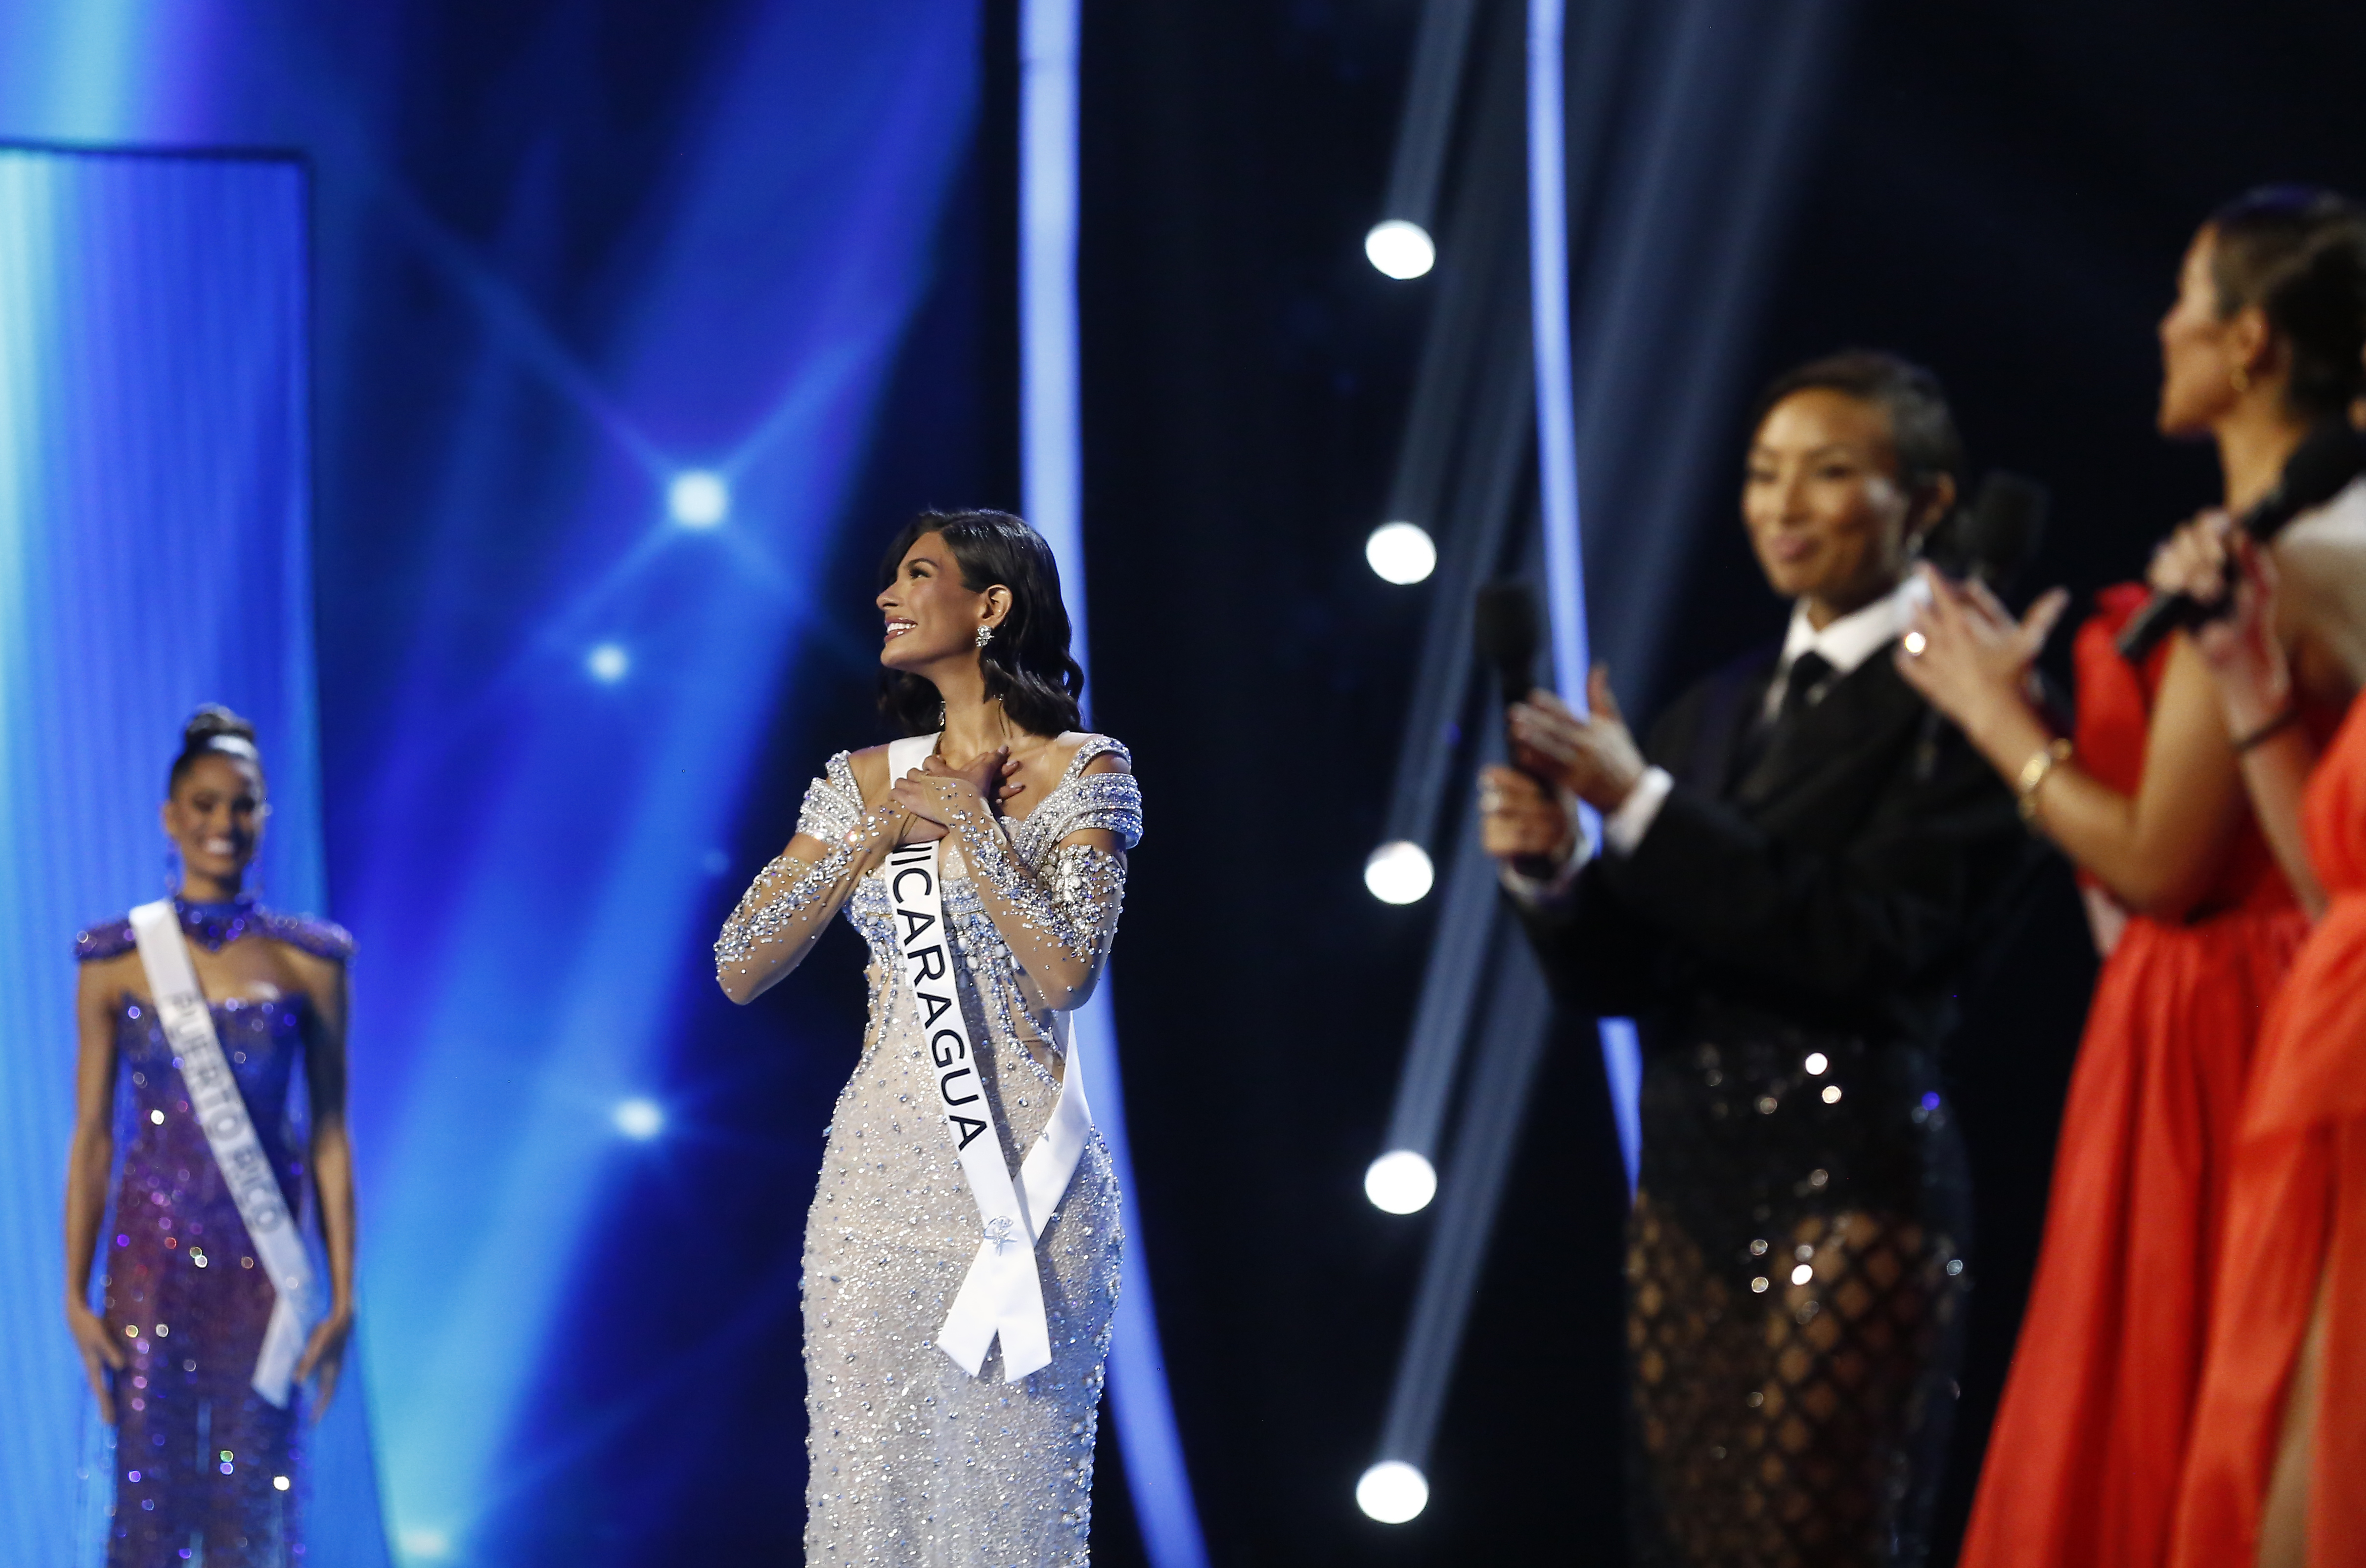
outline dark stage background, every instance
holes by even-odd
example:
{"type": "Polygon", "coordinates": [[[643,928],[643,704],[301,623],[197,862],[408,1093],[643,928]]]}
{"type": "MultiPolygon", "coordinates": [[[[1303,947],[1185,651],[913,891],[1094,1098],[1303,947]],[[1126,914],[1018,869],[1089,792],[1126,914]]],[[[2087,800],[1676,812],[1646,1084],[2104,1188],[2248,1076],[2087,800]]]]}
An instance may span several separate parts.
{"type": "MultiPolygon", "coordinates": [[[[1358,254],[1384,188],[1415,11],[1409,5],[1142,0],[1087,10],[1084,70],[1086,434],[1099,723],[1135,746],[1151,812],[1128,906],[1121,1012],[1132,1079],[1182,1074],[1199,1089],[1187,1122],[1137,1100],[1132,1131],[1179,1415],[1211,1544],[1225,1563],[1619,1562],[1618,1175],[1596,1051],[1583,1034],[1556,1049],[1524,1137],[1418,1520],[1391,1529],[1358,1516],[1350,1492],[1375,1443],[1419,1263],[1421,1223],[1380,1214],[1358,1187],[1385,1127],[1432,909],[1383,908],[1362,891],[1360,861],[1379,837],[1425,591],[1384,585],[1360,561],[1362,537],[1383,515],[1428,282],[1391,283],[1358,254]]],[[[1749,392],[1785,364],[1846,343],[1889,346],[1932,365],[1948,383],[1977,466],[2010,466],[2054,487],[2052,533],[2023,589],[2062,581],[2081,593],[2139,570],[2150,539],[2215,494],[2211,457],[2155,436],[2156,322],[2191,231],[2215,204],[2257,182],[2301,178],[2366,190],[2366,97],[2355,89],[2366,14],[2338,6],[2028,3],[1860,6],[1853,13],[1784,244],[1762,257],[1771,286],[1737,386],[1712,389],[1735,483],[1749,392]]],[[[1951,1066],[1979,1181],[1976,1313],[1948,1510],[1959,1521],[2033,1263],[2054,1129],[2093,965],[2067,874],[2056,876],[2002,976],[1975,997],[1951,1066]]],[[[1649,716],[1684,682],[1781,629],[1723,489],[1692,523],[1687,570],[1652,690],[1621,689],[1630,712],[1649,716]]],[[[1618,516],[1585,517],[1590,558],[1621,548],[1618,516]]],[[[1129,1563],[1132,1543],[1104,1525],[1098,1560],[1129,1563]]],[[[1103,1508],[1115,1523],[1114,1467],[1103,1467],[1103,1508]]]]}

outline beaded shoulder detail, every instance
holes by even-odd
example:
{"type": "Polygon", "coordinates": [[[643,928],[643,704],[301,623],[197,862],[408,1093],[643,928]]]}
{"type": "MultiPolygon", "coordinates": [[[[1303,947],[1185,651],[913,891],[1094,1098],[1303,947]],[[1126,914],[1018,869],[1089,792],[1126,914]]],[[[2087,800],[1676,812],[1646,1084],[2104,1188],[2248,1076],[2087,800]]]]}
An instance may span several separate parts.
{"type": "MultiPolygon", "coordinates": [[[[343,963],[350,959],[355,950],[354,938],[340,925],[312,917],[267,909],[247,898],[230,905],[197,905],[175,899],[183,930],[188,939],[215,952],[251,931],[268,939],[281,942],[314,955],[343,963]]],[[[93,926],[76,934],[74,948],[75,962],[85,963],[113,958],[136,950],[136,938],[128,915],[93,926]]]]}
{"type": "Polygon", "coordinates": [[[1108,829],[1118,838],[1121,850],[1130,851],[1140,842],[1143,828],[1139,782],[1131,773],[1086,774],[1084,769],[1097,757],[1111,753],[1132,765],[1131,750],[1111,737],[1089,734],[1064,771],[1060,783],[1030,814],[1010,826],[1015,848],[1031,866],[1041,866],[1053,847],[1072,833],[1091,829],[1108,829]]]}
{"type": "Polygon", "coordinates": [[[825,775],[810,782],[802,804],[796,831],[835,845],[859,822],[863,810],[860,787],[851,772],[850,753],[842,750],[830,757],[825,766],[825,775]]]}
{"type": "Polygon", "coordinates": [[[265,909],[258,911],[260,927],[264,935],[320,957],[343,963],[351,960],[356,945],[350,932],[337,923],[314,917],[265,909]]]}
{"type": "Polygon", "coordinates": [[[135,949],[136,942],[129,918],[125,917],[96,925],[78,932],[74,940],[74,954],[76,962],[84,963],[114,958],[135,949]]]}

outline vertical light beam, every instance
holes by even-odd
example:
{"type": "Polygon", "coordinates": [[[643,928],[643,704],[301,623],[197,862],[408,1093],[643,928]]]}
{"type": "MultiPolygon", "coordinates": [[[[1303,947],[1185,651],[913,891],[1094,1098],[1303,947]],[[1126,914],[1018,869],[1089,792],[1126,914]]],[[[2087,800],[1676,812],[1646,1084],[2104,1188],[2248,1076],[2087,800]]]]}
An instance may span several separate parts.
{"type": "Polygon", "coordinates": [[[1080,357],[1076,276],[1078,211],[1077,168],[1077,84],[1080,0],[1023,0],[1020,25],[1021,70],[1020,203],[1022,505],[1029,519],[1051,544],[1062,568],[1064,594],[1080,664],[1088,647],[1081,513],[1080,357]]]}
{"type": "MultiPolygon", "coordinates": [[[[1021,0],[1020,225],[1022,505],[1058,558],[1077,661],[1089,664],[1081,500],[1080,371],[1076,271],[1078,219],[1077,91],[1080,0],[1021,0]]],[[[1072,1043],[1097,1089],[1096,1118],[1115,1166],[1128,1239],[1110,1366],[1110,1401],[1131,1496],[1153,1568],[1207,1568],[1208,1554],[1198,1520],[1161,1355],[1128,1141],[1110,977],[1105,976],[1092,998],[1073,1019],[1072,1043]]]]}
{"type": "Polygon", "coordinates": [[[1394,277],[1415,277],[1428,271],[1435,259],[1436,198],[1452,128],[1476,0],[1425,0],[1381,222],[1366,243],[1375,265],[1394,277]],[[1391,261],[1389,249],[1391,242],[1401,249],[1410,241],[1414,250],[1391,261]]]}
{"type": "MultiPolygon", "coordinates": [[[[1527,124],[1530,262],[1536,392],[1546,558],[1555,675],[1560,691],[1577,711],[1585,711],[1589,660],[1580,520],[1569,302],[1563,84],[1563,0],[1528,0],[1527,124]]],[[[1600,1031],[1617,1133],[1631,1192],[1639,1171],[1639,1046],[1631,1021],[1604,1020],[1600,1031]]]]}

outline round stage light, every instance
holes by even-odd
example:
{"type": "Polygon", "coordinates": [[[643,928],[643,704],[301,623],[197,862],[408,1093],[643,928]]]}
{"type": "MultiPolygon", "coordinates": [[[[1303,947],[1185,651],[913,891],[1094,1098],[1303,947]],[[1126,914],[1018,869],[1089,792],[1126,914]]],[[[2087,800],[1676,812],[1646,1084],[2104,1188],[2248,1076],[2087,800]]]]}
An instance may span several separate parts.
{"type": "Polygon", "coordinates": [[[605,683],[614,683],[622,680],[630,670],[630,656],[624,648],[614,643],[603,643],[592,649],[586,658],[586,669],[594,679],[605,683]]]}
{"type": "Polygon", "coordinates": [[[655,1137],[662,1131],[665,1120],[662,1109],[651,1100],[637,1097],[622,1100],[614,1108],[613,1118],[616,1129],[625,1136],[639,1141],[647,1141],[655,1137]]]}
{"type": "Polygon", "coordinates": [[[711,528],[727,519],[730,506],[730,492],[723,478],[708,470],[689,470],[677,475],[668,486],[668,507],[673,521],[685,527],[696,529],[711,528]]]}
{"type": "Polygon", "coordinates": [[[1357,1504],[1367,1516],[1380,1523],[1402,1524],[1417,1517],[1425,1507],[1429,1491],[1425,1475],[1417,1467],[1401,1461],[1385,1461],[1370,1466],[1359,1479],[1356,1490],[1357,1504]]]}
{"type": "Polygon", "coordinates": [[[1403,585],[1422,582],[1435,571],[1437,552],[1431,537],[1418,524],[1398,521],[1384,524],[1369,536],[1365,548],[1367,562],[1377,575],[1391,583],[1403,585]]]}
{"type": "Polygon", "coordinates": [[[1431,1161],[1420,1153],[1406,1149],[1391,1150],[1373,1161],[1368,1168],[1363,1185],[1369,1200],[1380,1210],[1393,1214],[1409,1214],[1425,1208],[1434,1198],[1437,1185],[1436,1175],[1431,1161]]]}
{"type": "Polygon", "coordinates": [[[1366,236],[1365,250],[1370,264],[1389,277],[1403,280],[1415,279],[1432,270],[1436,254],[1431,236],[1422,226],[1403,219],[1390,219],[1374,225],[1366,236]]]}
{"type": "Polygon", "coordinates": [[[1393,840],[1373,851],[1365,863],[1364,877],[1369,891],[1380,901],[1394,905],[1408,905],[1423,899],[1432,887],[1434,875],[1431,859],[1420,845],[1408,840],[1393,840]]]}

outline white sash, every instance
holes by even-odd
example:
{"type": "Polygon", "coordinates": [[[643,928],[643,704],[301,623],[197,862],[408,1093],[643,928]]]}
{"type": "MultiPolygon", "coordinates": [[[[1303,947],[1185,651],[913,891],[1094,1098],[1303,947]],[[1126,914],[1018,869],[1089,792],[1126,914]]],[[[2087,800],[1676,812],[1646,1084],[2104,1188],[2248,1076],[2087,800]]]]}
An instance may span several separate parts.
{"type": "MultiPolygon", "coordinates": [[[[937,1337],[940,1345],[970,1375],[976,1376],[997,1333],[1002,1340],[1005,1382],[1015,1382],[1052,1362],[1048,1323],[1033,1246],[1063,1197],[1093,1129],[1078,1046],[1060,1014],[1054,1027],[1065,1055],[1063,1083],[1043,1133],[1026,1155],[1016,1184],[1004,1163],[991,1100],[983,1089],[952,974],[955,956],[944,926],[940,861],[946,840],[891,851],[885,869],[898,951],[937,1081],[939,1104],[981,1216],[983,1234],[976,1255],[937,1337]]],[[[935,748],[936,736],[899,739],[889,748],[890,779],[899,779],[923,762],[935,748]]]]}
{"type": "Polygon", "coordinates": [[[285,1409],[291,1398],[294,1370],[318,1313],[316,1273],[220,1043],[209,1007],[197,980],[175,907],[170,898],[133,908],[130,917],[152,998],[209,1148],[277,1297],[252,1379],[252,1387],[271,1404],[285,1409]]]}

